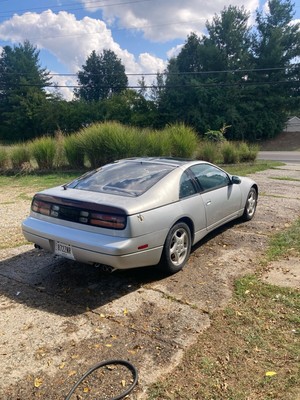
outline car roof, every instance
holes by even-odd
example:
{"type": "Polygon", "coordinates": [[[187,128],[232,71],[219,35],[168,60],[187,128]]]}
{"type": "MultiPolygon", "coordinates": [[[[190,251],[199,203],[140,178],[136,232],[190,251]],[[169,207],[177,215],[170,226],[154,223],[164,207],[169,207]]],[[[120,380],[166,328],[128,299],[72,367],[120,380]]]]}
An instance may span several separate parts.
{"type": "Polygon", "coordinates": [[[189,159],[170,157],[134,157],[130,158],[122,159],[115,162],[135,162],[144,163],[142,162],[149,163],[154,163],[168,165],[176,167],[176,166],[180,166],[198,163],[205,163],[205,161],[189,159]]]}

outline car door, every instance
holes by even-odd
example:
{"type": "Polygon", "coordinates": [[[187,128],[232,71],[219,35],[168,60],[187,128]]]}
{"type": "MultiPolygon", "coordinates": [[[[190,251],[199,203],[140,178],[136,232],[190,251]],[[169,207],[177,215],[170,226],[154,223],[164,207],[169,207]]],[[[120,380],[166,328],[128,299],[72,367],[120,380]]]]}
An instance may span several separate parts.
{"type": "Polygon", "coordinates": [[[190,169],[193,174],[198,185],[201,197],[202,197],[206,215],[206,224],[207,230],[211,230],[221,225],[230,220],[234,219],[241,207],[241,191],[239,185],[232,183],[230,178],[226,172],[210,164],[202,164],[193,165],[190,169]]]}
{"type": "Polygon", "coordinates": [[[193,223],[194,231],[193,244],[197,242],[201,239],[207,234],[206,224],[206,213],[205,208],[202,197],[199,192],[199,187],[192,173],[187,169],[181,176],[180,184],[179,195],[181,210],[181,214],[191,219],[193,223]]]}

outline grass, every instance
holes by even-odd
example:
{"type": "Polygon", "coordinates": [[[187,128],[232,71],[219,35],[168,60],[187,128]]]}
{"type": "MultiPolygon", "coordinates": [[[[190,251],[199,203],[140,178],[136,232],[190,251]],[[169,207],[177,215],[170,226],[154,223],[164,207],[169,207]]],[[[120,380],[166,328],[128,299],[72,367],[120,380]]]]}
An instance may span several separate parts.
{"type": "Polygon", "coordinates": [[[292,225],[282,232],[276,234],[272,236],[269,247],[266,254],[266,261],[276,260],[281,257],[291,255],[295,253],[300,255],[300,219],[298,219],[292,225]]]}
{"type": "MultiPolygon", "coordinates": [[[[262,282],[253,274],[236,280],[232,302],[224,310],[218,311],[211,316],[212,324],[209,329],[199,336],[197,343],[190,348],[185,354],[183,360],[171,375],[151,386],[148,391],[148,400],[269,400],[300,400],[300,291],[266,284],[262,282]]],[[[273,235],[268,248],[265,261],[269,262],[292,254],[300,257],[300,219],[284,231],[273,235]]]]}
{"type": "Polygon", "coordinates": [[[40,174],[31,174],[15,176],[10,176],[0,175],[0,187],[22,187],[26,188],[30,187],[36,190],[36,191],[51,187],[58,186],[63,184],[69,182],[79,176],[83,172],[65,172],[61,171],[56,173],[40,174]]]}
{"type": "Polygon", "coordinates": [[[255,173],[269,169],[272,169],[285,164],[283,163],[274,161],[270,161],[258,160],[252,163],[243,163],[231,165],[222,165],[222,169],[223,168],[228,172],[232,174],[244,176],[251,174],[255,174],[255,173]]]}
{"type": "Polygon", "coordinates": [[[270,177],[270,179],[284,181],[296,181],[296,182],[300,181],[300,179],[288,177],[270,177]]]}
{"type": "Polygon", "coordinates": [[[203,334],[199,336],[198,342],[186,352],[180,366],[175,369],[172,374],[151,387],[148,392],[148,400],[160,399],[171,400],[295,400],[300,398],[300,375],[299,366],[300,358],[299,337],[300,333],[299,324],[300,293],[296,291],[280,288],[262,283],[254,276],[248,276],[236,281],[234,297],[230,304],[225,310],[216,312],[213,316],[211,327],[203,334]]]}

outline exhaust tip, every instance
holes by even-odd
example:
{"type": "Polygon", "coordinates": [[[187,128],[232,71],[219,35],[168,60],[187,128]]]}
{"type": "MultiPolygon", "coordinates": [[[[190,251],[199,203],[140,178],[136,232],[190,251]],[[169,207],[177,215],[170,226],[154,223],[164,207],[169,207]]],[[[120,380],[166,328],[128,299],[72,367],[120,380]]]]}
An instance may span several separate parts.
{"type": "Polygon", "coordinates": [[[95,268],[97,268],[104,272],[108,273],[112,273],[117,270],[116,269],[110,266],[102,264],[98,264],[97,263],[93,264],[95,268]]]}

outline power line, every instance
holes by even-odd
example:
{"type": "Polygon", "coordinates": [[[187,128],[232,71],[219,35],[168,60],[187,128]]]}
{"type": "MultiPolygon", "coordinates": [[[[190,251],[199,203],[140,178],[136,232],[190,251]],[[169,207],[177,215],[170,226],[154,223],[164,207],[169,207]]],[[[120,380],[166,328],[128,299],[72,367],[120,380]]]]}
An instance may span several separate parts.
{"type": "MultiPolygon", "coordinates": [[[[115,6],[119,6],[131,4],[155,1],[156,0],[130,0],[122,2],[115,3],[109,4],[100,4],[104,2],[98,0],[94,1],[84,2],[84,6],[72,8],[68,8],[65,10],[65,7],[67,7],[75,5],[77,3],[68,3],[63,5],[64,9],[62,11],[76,11],[81,10],[86,8],[90,9],[103,8],[115,6]],[[95,6],[90,6],[86,7],[87,4],[95,4],[95,6]]],[[[4,18],[11,15],[11,13],[22,12],[28,12],[45,10],[45,12],[52,12],[52,9],[56,9],[61,10],[63,6],[57,5],[48,5],[50,6],[38,7],[32,7],[31,6],[30,11],[27,9],[22,9],[8,10],[4,12],[0,12],[0,18],[4,18]],[[51,8],[51,10],[47,9],[51,8]]]]}
{"type": "MultiPolygon", "coordinates": [[[[167,72],[166,71],[162,72],[136,73],[125,73],[126,76],[157,76],[157,74],[161,75],[174,76],[190,75],[194,76],[198,75],[221,74],[253,73],[258,72],[264,72],[285,71],[289,71],[294,69],[300,67],[300,63],[295,63],[288,67],[278,67],[260,68],[244,69],[222,70],[197,71],[167,72]]],[[[76,73],[48,73],[47,76],[52,77],[76,77],[79,75],[76,73]]],[[[4,72],[1,76],[6,76],[25,77],[30,78],[30,74],[10,72],[4,72]]],[[[108,76],[120,75],[118,74],[111,74],[91,73],[86,74],[91,77],[96,76],[108,76]]]]}
{"type": "MultiPolygon", "coordinates": [[[[118,85],[114,86],[113,89],[149,89],[153,88],[157,89],[170,88],[187,88],[210,87],[243,87],[256,85],[257,86],[262,86],[284,84],[290,85],[294,87],[300,85],[300,81],[290,81],[282,80],[280,81],[277,80],[273,81],[264,82],[258,81],[244,81],[232,83],[213,82],[207,83],[187,84],[173,85],[146,85],[142,86],[138,85],[120,86],[118,85]]],[[[3,83],[5,84],[0,85],[0,89],[21,87],[25,87],[54,88],[81,88],[86,86],[84,85],[73,85],[41,84],[25,84],[20,83],[16,84],[7,84],[3,83]]],[[[105,88],[112,88],[112,86],[110,85],[102,85],[98,87],[105,88]]]]}

